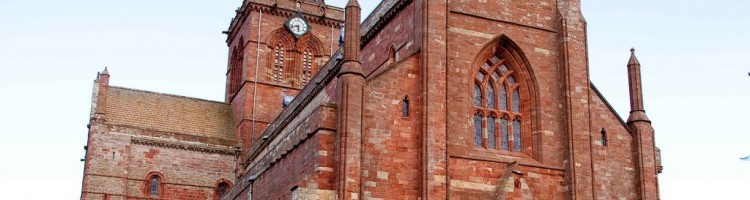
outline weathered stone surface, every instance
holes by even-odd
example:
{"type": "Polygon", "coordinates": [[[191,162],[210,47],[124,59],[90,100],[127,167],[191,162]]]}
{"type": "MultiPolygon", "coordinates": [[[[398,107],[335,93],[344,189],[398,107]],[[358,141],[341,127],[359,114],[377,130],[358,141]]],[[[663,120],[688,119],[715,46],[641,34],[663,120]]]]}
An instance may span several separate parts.
{"type": "Polygon", "coordinates": [[[148,198],[147,179],[154,173],[164,177],[163,199],[216,199],[219,182],[230,182],[234,185],[221,199],[513,199],[658,199],[658,155],[653,138],[654,133],[643,111],[639,64],[633,55],[630,63],[631,91],[636,117],[625,123],[589,80],[585,25],[578,0],[435,1],[419,0],[385,0],[358,29],[357,1],[350,1],[344,56],[338,46],[340,27],[344,20],[343,9],[323,5],[313,1],[282,1],[245,1],[230,26],[227,43],[230,49],[226,103],[214,102],[107,86],[109,75],[102,76],[95,85],[83,197],[87,199],[148,198]],[[490,107],[488,93],[479,94],[479,107],[474,104],[474,83],[484,92],[490,88],[506,88],[506,108],[490,107]],[[284,27],[284,22],[299,12],[311,25],[310,33],[295,39],[284,27]],[[501,127],[507,128],[509,149],[501,148],[501,127]],[[295,97],[287,108],[282,107],[282,92],[295,97]],[[519,141],[520,149],[513,148],[513,141],[519,141]],[[517,102],[519,110],[512,110],[513,102],[517,102]],[[476,126],[474,116],[481,116],[476,126]],[[518,91],[517,100],[510,96],[518,91]]]}

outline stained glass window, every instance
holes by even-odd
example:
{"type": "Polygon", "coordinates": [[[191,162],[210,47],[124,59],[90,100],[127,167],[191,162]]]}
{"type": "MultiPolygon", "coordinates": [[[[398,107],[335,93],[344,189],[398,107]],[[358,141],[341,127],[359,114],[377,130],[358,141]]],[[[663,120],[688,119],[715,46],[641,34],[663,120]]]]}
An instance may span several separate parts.
{"type": "MultiPolygon", "coordinates": [[[[515,72],[512,63],[508,63],[506,58],[501,55],[510,55],[502,53],[496,52],[489,56],[472,75],[474,75],[473,96],[472,102],[476,113],[486,113],[488,116],[481,116],[485,114],[473,114],[474,132],[474,142],[477,147],[483,147],[489,149],[497,149],[505,151],[509,151],[520,152],[522,148],[521,140],[522,134],[521,128],[522,120],[524,116],[521,112],[521,100],[520,91],[526,87],[515,80],[515,72]]],[[[495,50],[503,50],[503,48],[498,48],[495,50]]]]}
{"type": "Polygon", "coordinates": [[[513,128],[512,126],[513,132],[513,141],[514,151],[519,152],[521,151],[521,124],[519,119],[514,119],[513,122],[513,128]]]}
{"type": "Polygon", "coordinates": [[[508,125],[508,120],[504,117],[500,119],[500,130],[501,148],[502,150],[506,150],[506,152],[509,148],[509,144],[508,125]]]}
{"type": "Polygon", "coordinates": [[[491,59],[491,61],[493,64],[498,62],[500,60],[497,56],[493,56],[491,59]]]}
{"type": "Polygon", "coordinates": [[[150,192],[151,196],[158,196],[159,191],[159,187],[160,181],[158,177],[156,176],[152,176],[150,180],[150,192]]]}
{"type": "Polygon", "coordinates": [[[502,65],[501,67],[500,65],[500,70],[503,72],[507,72],[508,71],[508,67],[506,65],[502,65]]]}
{"type": "Polygon", "coordinates": [[[474,129],[475,145],[479,147],[483,146],[482,145],[482,118],[479,114],[475,114],[474,117],[474,129]]]}
{"type": "Polygon", "coordinates": [[[496,149],[496,132],[495,117],[490,116],[490,117],[487,118],[488,136],[488,148],[496,149]]]}
{"type": "Polygon", "coordinates": [[[479,85],[475,83],[474,88],[474,96],[473,94],[474,100],[474,106],[481,106],[482,99],[481,96],[481,89],[479,85]]]}
{"type": "Polygon", "coordinates": [[[520,112],[520,99],[518,90],[517,89],[513,91],[512,98],[512,105],[513,103],[512,110],[514,112],[520,112]]]}
{"type": "Polygon", "coordinates": [[[505,84],[502,84],[501,88],[500,86],[500,98],[499,96],[500,104],[500,110],[507,110],[507,94],[505,86],[505,84]]]}
{"type": "Polygon", "coordinates": [[[490,85],[489,83],[487,90],[487,97],[488,101],[487,106],[489,108],[495,108],[495,95],[494,88],[491,83],[490,85]]]}

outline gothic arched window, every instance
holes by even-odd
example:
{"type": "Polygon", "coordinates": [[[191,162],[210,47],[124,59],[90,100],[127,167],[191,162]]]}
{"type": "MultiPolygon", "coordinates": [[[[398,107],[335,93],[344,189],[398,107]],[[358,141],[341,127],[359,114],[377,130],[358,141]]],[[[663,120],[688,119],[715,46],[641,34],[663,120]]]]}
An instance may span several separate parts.
{"type": "Polygon", "coordinates": [[[499,53],[494,53],[479,66],[476,72],[475,70],[473,89],[473,99],[472,103],[476,113],[485,113],[484,115],[474,114],[474,142],[476,146],[491,149],[497,149],[506,151],[521,152],[522,148],[522,129],[521,127],[524,117],[521,111],[521,97],[519,90],[521,84],[516,81],[516,74],[509,66],[509,62],[499,53]]]}
{"type": "Polygon", "coordinates": [[[317,58],[322,57],[323,45],[313,34],[305,34],[296,40],[287,30],[282,28],[272,32],[268,42],[270,50],[269,54],[267,75],[269,76],[271,83],[291,87],[300,88],[311,81],[317,71],[317,58]]]}
{"type": "Polygon", "coordinates": [[[229,65],[230,65],[229,74],[229,82],[228,93],[232,94],[237,92],[240,88],[242,83],[242,74],[244,67],[243,68],[244,52],[244,38],[241,38],[237,45],[232,50],[229,65]]]}

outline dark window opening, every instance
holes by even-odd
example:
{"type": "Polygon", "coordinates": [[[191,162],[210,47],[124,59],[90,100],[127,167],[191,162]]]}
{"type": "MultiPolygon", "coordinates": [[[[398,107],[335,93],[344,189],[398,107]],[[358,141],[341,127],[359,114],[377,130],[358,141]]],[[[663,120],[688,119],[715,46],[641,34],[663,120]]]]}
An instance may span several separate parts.
{"type": "Polygon", "coordinates": [[[402,116],[404,117],[408,117],[409,115],[409,101],[408,96],[406,97],[404,97],[402,104],[402,116]]]}
{"type": "Polygon", "coordinates": [[[607,137],[607,133],[605,128],[602,128],[601,131],[601,145],[603,146],[607,146],[608,144],[607,137]]]}
{"type": "Polygon", "coordinates": [[[218,196],[220,197],[224,195],[227,191],[229,188],[227,183],[223,182],[218,185],[218,196]]]}

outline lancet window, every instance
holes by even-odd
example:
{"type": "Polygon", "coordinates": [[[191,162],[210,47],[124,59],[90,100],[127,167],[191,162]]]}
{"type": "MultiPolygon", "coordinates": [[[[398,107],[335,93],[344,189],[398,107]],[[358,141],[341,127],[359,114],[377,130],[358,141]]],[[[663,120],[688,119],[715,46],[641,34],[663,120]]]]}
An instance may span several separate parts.
{"type": "Polygon", "coordinates": [[[238,91],[242,84],[242,73],[244,68],[243,64],[244,54],[244,40],[245,39],[241,38],[237,46],[233,48],[231,53],[229,65],[230,65],[229,72],[228,77],[229,75],[229,80],[228,93],[232,94],[238,91]]]}
{"type": "Polygon", "coordinates": [[[313,75],[312,68],[312,67],[314,56],[311,49],[307,48],[302,52],[302,60],[301,64],[302,74],[300,82],[303,85],[307,84],[311,79],[313,75]]]}

